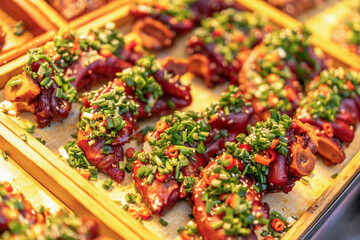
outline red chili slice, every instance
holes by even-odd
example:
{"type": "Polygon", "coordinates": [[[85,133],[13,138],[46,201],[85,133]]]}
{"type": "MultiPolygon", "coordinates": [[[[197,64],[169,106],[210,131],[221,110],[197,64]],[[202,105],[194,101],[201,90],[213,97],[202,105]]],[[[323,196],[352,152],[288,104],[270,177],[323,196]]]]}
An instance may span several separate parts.
{"type": "Polygon", "coordinates": [[[12,186],[8,181],[4,181],[3,184],[4,189],[8,192],[11,193],[13,191],[13,187],[12,186]]]}
{"type": "Polygon", "coordinates": [[[81,99],[85,107],[88,107],[86,108],[90,107],[90,103],[87,98],[88,97],[84,97],[81,99]]]}
{"type": "Polygon", "coordinates": [[[193,236],[189,236],[189,232],[188,230],[184,230],[184,232],[183,230],[180,236],[181,239],[184,240],[193,240],[196,238],[192,235],[193,236]]]}
{"type": "Polygon", "coordinates": [[[278,218],[274,218],[271,222],[271,226],[275,231],[280,232],[284,230],[285,228],[285,224],[282,220],[278,218]]]}
{"type": "Polygon", "coordinates": [[[270,96],[269,94],[268,101],[268,102],[271,107],[275,107],[279,100],[277,96],[275,94],[271,94],[270,96]]]}
{"type": "Polygon", "coordinates": [[[326,122],[322,124],[322,129],[323,129],[326,136],[329,137],[333,137],[334,135],[334,131],[332,125],[328,122],[326,122]]]}
{"type": "Polygon", "coordinates": [[[167,123],[164,121],[161,120],[157,122],[156,125],[156,130],[161,133],[165,131],[168,127],[167,123]]]}
{"type": "Polygon", "coordinates": [[[270,147],[271,150],[273,150],[279,142],[279,139],[274,139],[270,147]]]}
{"type": "Polygon", "coordinates": [[[268,235],[264,237],[264,240],[274,240],[274,238],[272,236],[268,235]]]}
{"type": "Polygon", "coordinates": [[[210,116],[209,122],[210,124],[215,121],[218,117],[218,114],[212,114],[214,115],[210,116]]]}
{"type": "Polygon", "coordinates": [[[106,48],[102,48],[100,51],[100,55],[107,58],[108,57],[112,56],[113,54],[110,50],[106,48]]]}
{"type": "Polygon", "coordinates": [[[214,29],[213,33],[212,31],[212,36],[215,37],[221,36],[223,33],[222,29],[218,28],[216,29],[214,29]]]}
{"type": "Polygon", "coordinates": [[[267,149],[266,151],[265,149],[265,154],[267,158],[268,158],[272,161],[273,161],[275,160],[277,155],[275,151],[271,149],[267,149]]]}
{"type": "Polygon", "coordinates": [[[141,216],[143,220],[147,220],[151,217],[151,213],[147,210],[144,208],[142,208],[137,211],[140,216],[140,218],[141,216]]]}
{"type": "Polygon", "coordinates": [[[134,156],[135,150],[135,149],[131,147],[126,150],[126,154],[127,158],[132,158],[134,156]]]}
{"type": "Polygon", "coordinates": [[[88,170],[84,169],[75,169],[79,174],[87,180],[89,180],[90,176],[90,172],[88,170]]]}
{"type": "Polygon", "coordinates": [[[127,208],[127,211],[133,218],[138,219],[140,216],[138,212],[134,209],[129,208],[128,210],[127,208]]]}
{"type": "Polygon", "coordinates": [[[233,199],[234,195],[235,194],[230,193],[226,199],[225,202],[226,204],[230,205],[233,199]]]}
{"type": "Polygon", "coordinates": [[[168,147],[169,148],[165,150],[165,155],[166,155],[172,158],[173,157],[175,157],[175,159],[178,155],[178,149],[174,148],[174,146],[172,145],[168,147]]]}
{"type": "Polygon", "coordinates": [[[267,75],[266,79],[268,83],[275,83],[279,81],[280,79],[279,75],[278,75],[274,73],[271,73],[267,75]]]}
{"type": "Polygon", "coordinates": [[[155,176],[157,180],[159,180],[161,182],[166,182],[164,181],[168,178],[168,174],[162,174],[162,175],[158,172],[156,172],[155,176]]]}
{"type": "Polygon", "coordinates": [[[211,180],[218,179],[220,178],[220,174],[216,173],[212,175],[211,175],[208,180],[208,184],[209,184],[213,181],[211,180]]]}
{"type": "Polygon", "coordinates": [[[287,97],[290,102],[294,102],[297,98],[297,96],[294,90],[291,88],[287,86],[285,86],[286,93],[287,97]]]}
{"type": "Polygon", "coordinates": [[[252,149],[251,145],[247,144],[239,144],[239,149],[244,149],[244,148],[250,153],[252,149]]]}
{"type": "Polygon", "coordinates": [[[355,88],[351,81],[347,81],[345,85],[351,90],[353,91],[355,88]]]}
{"type": "Polygon", "coordinates": [[[267,166],[273,161],[276,159],[276,152],[274,150],[268,149],[266,150],[265,151],[265,156],[259,154],[255,154],[254,156],[254,160],[259,163],[267,166]]]}
{"type": "Polygon", "coordinates": [[[235,165],[235,160],[232,155],[226,155],[225,158],[225,160],[229,161],[229,165],[228,166],[224,166],[225,169],[228,170],[232,169],[235,165]]]}

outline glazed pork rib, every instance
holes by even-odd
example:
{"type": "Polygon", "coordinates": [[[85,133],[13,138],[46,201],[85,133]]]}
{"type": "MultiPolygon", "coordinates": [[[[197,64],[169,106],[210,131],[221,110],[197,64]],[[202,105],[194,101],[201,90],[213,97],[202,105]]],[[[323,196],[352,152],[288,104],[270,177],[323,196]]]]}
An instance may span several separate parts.
{"type": "Polygon", "coordinates": [[[130,12],[137,20],[133,27],[133,31],[137,33],[141,38],[144,46],[148,49],[158,50],[172,45],[174,38],[178,35],[186,33],[193,29],[198,23],[200,19],[211,16],[213,12],[219,11],[230,7],[234,7],[237,5],[235,1],[211,0],[177,0],[173,1],[165,0],[158,1],[154,1],[142,2],[134,5],[130,10],[130,12]]]}
{"type": "Polygon", "coordinates": [[[327,0],[264,0],[267,2],[285,13],[290,15],[291,16],[295,17],[301,14],[306,11],[319,5],[326,1],[327,0]]]}
{"type": "Polygon", "coordinates": [[[234,167],[230,169],[216,162],[221,159],[221,156],[211,162],[201,173],[198,181],[193,188],[192,203],[193,201],[193,213],[197,226],[198,233],[205,240],[232,239],[257,239],[255,232],[254,234],[255,227],[268,224],[269,212],[269,207],[267,203],[263,203],[262,198],[262,193],[258,193],[255,189],[253,180],[243,175],[241,167],[234,167]],[[222,179],[217,177],[222,175],[222,179]]]}
{"type": "Polygon", "coordinates": [[[231,86],[228,92],[224,93],[218,103],[213,105],[206,109],[204,113],[197,113],[190,111],[186,113],[176,112],[174,116],[170,115],[162,118],[156,125],[156,131],[151,134],[146,143],[144,143],[143,151],[139,153],[133,167],[133,175],[137,189],[143,197],[152,212],[156,214],[163,214],[174,206],[179,198],[187,198],[191,192],[191,188],[196,181],[202,167],[206,166],[211,158],[215,157],[219,151],[225,148],[226,141],[234,141],[236,136],[240,133],[245,131],[247,125],[251,122],[256,122],[257,120],[251,107],[247,106],[239,97],[240,93],[238,88],[231,86]]]}
{"type": "Polygon", "coordinates": [[[262,43],[255,48],[244,63],[242,69],[239,74],[239,82],[241,90],[245,93],[246,100],[251,101],[257,115],[264,121],[270,116],[269,109],[275,109],[286,115],[292,116],[298,107],[302,89],[301,85],[306,83],[312,77],[327,65],[324,57],[315,55],[314,49],[310,44],[309,39],[310,33],[304,29],[285,29],[278,30],[266,35],[262,43]]]}
{"type": "Polygon", "coordinates": [[[317,141],[313,129],[297,120],[293,120],[287,116],[272,111],[272,117],[263,122],[259,122],[253,127],[248,126],[248,134],[241,134],[237,136],[238,142],[227,143],[227,150],[209,163],[200,174],[199,181],[194,185],[192,199],[193,205],[193,214],[197,223],[198,232],[205,240],[212,239],[257,239],[253,229],[258,225],[268,224],[269,206],[261,200],[263,193],[278,191],[289,192],[299,178],[310,174],[314,168],[316,160],[317,141]]]}
{"type": "Polygon", "coordinates": [[[238,74],[242,67],[244,61],[249,54],[251,49],[262,41],[265,34],[273,30],[274,26],[264,17],[258,14],[244,11],[242,12],[232,8],[214,14],[213,17],[202,20],[200,26],[189,39],[187,43],[187,51],[189,55],[189,71],[203,78],[207,87],[213,87],[217,84],[228,81],[233,84],[237,83],[238,79],[238,74]]]}
{"type": "Polygon", "coordinates": [[[47,239],[65,239],[62,237],[71,237],[73,239],[81,239],[86,240],[99,239],[99,224],[93,219],[80,218],[73,214],[67,213],[65,209],[61,211],[53,217],[47,210],[43,210],[37,211],[22,193],[14,192],[12,187],[9,182],[1,182],[0,187],[0,238],[5,240],[10,239],[32,239],[36,240],[47,239]]]}
{"type": "Polygon", "coordinates": [[[310,124],[316,128],[316,133],[318,138],[319,146],[318,153],[322,155],[326,163],[331,164],[338,164],[344,162],[345,155],[341,147],[342,143],[350,143],[354,140],[355,125],[360,119],[360,94],[359,90],[360,76],[359,72],[354,70],[341,68],[335,69],[331,68],[324,71],[309,84],[306,89],[306,96],[301,102],[300,107],[295,115],[300,121],[310,124]]]}
{"type": "Polygon", "coordinates": [[[167,114],[174,109],[182,108],[189,105],[192,100],[189,87],[185,86],[180,83],[180,75],[186,72],[187,67],[186,62],[179,60],[167,59],[163,62],[163,66],[152,56],[148,56],[140,59],[134,67],[126,69],[121,73],[119,73],[117,78],[106,86],[95,91],[85,93],[82,99],[83,104],[82,113],[80,119],[80,128],[77,135],[78,136],[77,145],[83,152],[87,160],[94,166],[110,175],[116,182],[120,182],[124,177],[124,171],[119,169],[119,162],[123,160],[124,156],[123,145],[128,142],[135,129],[135,123],[140,119],[167,114]]]}
{"type": "Polygon", "coordinates": [[[24,68],[24,73],[9,80],[5,87],[5,99],[11,102],[18,107],[17,111],[32,111],[36,120],[38,127],[45,127],[53,120],[58,121],[67,118],[71,108],[71,104],[76,100],[77,90],[87,87],[93,82],[113,79],[116,73],[130,67],[140,58],[141,54],[134,51],[134,43],[125,45],[122,35],[115,27],[114,23],[109,23],[104,30],[91,29],[87,34],[80,35],[73,32],[66,32],[55,37],[53,41],[48,43],[44,46],[36,49],[30,50],[28,63],[24,68]]]}

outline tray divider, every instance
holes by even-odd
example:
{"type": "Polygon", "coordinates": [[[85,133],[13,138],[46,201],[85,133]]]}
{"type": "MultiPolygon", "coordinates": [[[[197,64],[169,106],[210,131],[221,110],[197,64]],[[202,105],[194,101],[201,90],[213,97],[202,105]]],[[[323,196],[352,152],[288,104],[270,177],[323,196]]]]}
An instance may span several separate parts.
{"type": "Polygon", "coordinates": [[[329,186],[320,196],[314,203],[299,219],[289,230],[281,239],[284,240],[299,239],[303,239],[308,231],[309,231],[322,216],[331,206],[336,200],[344,191],[360,172],[360,152],[358,152],[333,181],[329,186]]]}
{"type": "MultiPolygon", "coordinates": [[[[278,9],[270,5],[264,1],[256,0],[249,1],[247,0],[237,0],[241,5],[251,10],[259,13],[268,17],[272,21],[282,27],[290,28],[295,27],[302,27],[303,23],[292,17],[284,13],[278,9]]],[[[359,68],[360,64],[360,57],[356,55],[351,53],[345,49],[330,40],[325,39],[315,32],[312,33],[311,40],[313,45],[321,49],[326,54],[336,60],[335,64],[343,63],[350,67],[359,68]]]]}
{"type": "MultiPolygon", "coordinates": [[[[99,190],[95,188],[92,184],[75,171],[66,163],[60,160],[55,154],[22,128],[5,114],[0,112],[0,144],[7,146],[4,148],[18,164],[27,171],[57,197],[70,206],[75,206],[73,198],[77,198],[78,192],[85,196],[83,200],[80,196],[77,200],[81,203],[86,203],[88,198],[92,205],[86,205],[87,211],[93,212],[92,208],[95,204],[97,209],[107,213],[106,218],[110,215],[113,222],[105,220],[105,215],[98,214],[97,216],[100,220],[108,223],[108,226],[118,225],[117,234],[126,239],[159,239],[139,222],[131,217],[126,211],[119,207],[109,198],[99,190]],[[75,190],[67,192],[67,194],[64,198],[63,191],[67,188],[67,184],[73,187],[75,190]],[[27,143],[23,142],[20,138],[21,134],[26,134],[27,138],[27,143]],[[50,178],[56,177],[53,175],[59,175],[60,181],[54,181],[50,178]],[[20,160],[25,156],[26,161],[20,160]],[[63,185],[62,180],[67,183],[63,185]],[[52,183],[57,184],[55,188],[52,183]],[[40,162],[38,159],[42,159],[40,162]]],[[[79,209],[79,214],[83,213],[86,209],[79,209]]],[[[71,207],[74,212],[78,211],[77,207],[73,208],[71,207]]]]}

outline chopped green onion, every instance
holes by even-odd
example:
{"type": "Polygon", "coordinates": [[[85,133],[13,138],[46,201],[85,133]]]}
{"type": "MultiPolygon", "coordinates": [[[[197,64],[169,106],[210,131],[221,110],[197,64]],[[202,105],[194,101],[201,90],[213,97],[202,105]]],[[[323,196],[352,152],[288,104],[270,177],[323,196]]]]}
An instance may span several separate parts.
{"type": "Polygon", "coordinates": [[[18,78],[19,77],[14,77],[13,79],[8,82],[8,85],[11,87],[13,87],[17,85],[22,83],[22,79],[18,78]]]}
{"type": "Polygon", "coordinates": [[[168,224],[169,223],[162,218],[161,217],[159,221],[163,226],[167,226],[168,224]]]}
{"type": "Polygon", "coordinates": [[[107,179],[103,182],[102,186],[104,189],[109,190],[111,187],[113,183],[113,180],[111,179],[107,179]]]}
{"type": "Polygon", "coordinates": [[[2,151],[2,156],[4,160],[7,160],[8,158],[8,156],[6,152],[4,151],[2,151]]]}

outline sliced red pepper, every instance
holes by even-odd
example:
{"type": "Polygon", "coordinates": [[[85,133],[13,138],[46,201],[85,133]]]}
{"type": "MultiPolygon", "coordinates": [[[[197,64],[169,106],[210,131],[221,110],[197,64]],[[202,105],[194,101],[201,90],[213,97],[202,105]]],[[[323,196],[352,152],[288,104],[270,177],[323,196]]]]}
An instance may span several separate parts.
{"type": "Polygon", "coordinates": [[[180,235],[180,238],[183,240],[194,240],[195,238],[192,234],[190,237],[189,232],[188,230],[184,230],[180,235]]]}
{"type": "Polygon", "coordinates": [[[86,108],[90,107],[90,103],[87,98],[88,97],[84,97],[81,99],[85,107],[88,107],[86,108]]]}
{"type": "Polygon", "coordinates": [[[108,57],[112,56],[113,54],[110,50],[106,48],[102,48],[100,51],[100,55],[107,58],[108,57]]]}
{"type": "Polygon", "coordinates": [[[345,85],[351,90],[353,91],[355,88],[351,81],[347,81],[345,85]]]}
{"type": "Polygon", "coordinates": [[[87,180],[89,180],[90,176],[90,172],[88,170],[84,169],[75,169],[79,174],[87,180]]]}
{"type": "Polygon", "coordinates": [[[236,98],[240,97],[242,94],[242,93],[243,92],[239,91],[233,96],[236,98]]]}
{"type": "Polygon", "coordinates": [[[167,123],[164,121],[161,120],[157,122],[156,125],[156,130],[161,133],[165,131],[168,127],[167,123]]]}
{"type": "Polygon", "coordinates": [[[139,213],[134,209],[131,208],[127,209],[127,211],[133,218],[138,219],[140,217],[139,213]]]}
{"type": "Polygon", "coordinates": [[[329,122],[325,122],[322,124],[322,128],[324,132],[327,137],[333,137],[334,135],[334,131],[332,126],[329,122]]]}
{"type": "Polygon", "coordinates": [[[271,222],[271,226],[275,231],[280,232],[284,230],[285,228],[285,224],[282,220],[278,218],[274,218],[271,222]]]}
{"type": "Polygon", "coordinates": [[[178,149],[174,148],[174,146],[172,145],[168,147],[169,148],[165,150],[165,155],[169,156],[170,158],[175,157],[175,159],[178,155],[178,149]]]}
{"type": "Polygon", "coordinates": [[[220,193],[219,199],[222,201],[224,201],[227,195],[226,193],[222,193],[221,195],[220,193]]]}
{"type": "Polygon", "coordinates": [[[137,42],[134,40],[132,40],[128,45],[129,50],[133,51],[137,45],[137,42]]]}
{"type": "Polygon", "coordinates": [[[4,181],[3,184],[4,189],[8,192],[11,193],[13,191],[13,187],[12,186],[8,181],[4,181]]]}
{"type": "Polygon", "coordinates": [[[321,84],[318,88],[319,95],[320,94],[324,96],[326,96],[330,93],[330,89],[329,86],[325,84],[321,84]]]}
{"type": "Polygon", "coordinates": [[[214,115],[210,116],[210,118],[208,122],[211,124],[213,122],[218,118],[218,114],[212,114],[214,115]]]}
{"type": "MultiPolygon", "coordinates": [[[[216,174],[211,175],[208,180],[208,184],[209,184],[213,181],[211,180],[218,179],[220,178],[220,174],[218,173],[214,173],[216,174]]],[[[206,179],[205,180],[206,182],[206,179]]]]}
{"type": "Polygon", "coordinates": [[[239,149],[244,149],[244,148],[250,153],[252,149],[251,145],[247,144],[239,144],[239,149]]]}
{"type": "Polygon", "coordinates": [[[255,162],[260,163],[260,164],[268,166],[271,162],[272,161],[268,158],[266,158],[266,157],[259,154],[255,154],[254,157],[255,162]]]}
{"type": "Polygon", "coordinates": [[[353,44],[349,44],[348,47],[349,51],[355,53],[357,53],[357,46],[353,44]]]}
{"type": "Polygon", "coordinates": [[[88,35],[87,39],[92,40],[97,40],[97,35],[92,32],[89,32],[88,35]]]}
{"type": "Polygon", "coordinates": [[[246,39],[245,38],[244,34],[238,33],[240,34],[235,35],[233,38],[235,42],[242,42],[246,39]]]}
{"type": "Polygon", "coordinates": [[[274,94],[270,94],[268,98],[268,102],[271,107],[275,107],[279,100],[277,96],[274,94]]]}
{"type": "Polygon", "coordinates": [[[291,88],[287,86],[285,86],[286,94],[287,97],[290,102],[294,102],[297,98],[297,96],[294,90],[291,88]]]}
{"type": "Polygon", "coordinates": [[[242,160],[236,159],[236,164],[241,172],[244,168],[243,167],[243,163],[240,161],[242,160]]]}
{"type": "Polygon", "coordinates": [[[274,73],[271,73],[267,75],[266,79],[268,83],[275,83],[279,81],[280,79],[279,75],[278,75],[274,73]]]}
{"type": "Polygon", "coordinates": [[[245,62],[249,55],[248,51],[241,51],[237,54],[236,59],[239,61],[237,62],[243,63],[245,62]]]}
{"type": "Polygon", "coordinates": [[[235,160],[232,155],[226,155],[225,158],[225,160],[229,161],[229,165],[228,166],[224,166],[225,169],[228,170],[232,169],[235,165],[235,160]]]}
{"type": "Polygon", "coordinates": [[[214,30],[212,33],[212,36],[215,37],[221,36],[223,34],[223,30],[219,28],[215,29],[214,30]]]}
{"type": "Polygon", "coordinates": [[[230,205],[233,199],[234,195],[235,194],[230,193],[226,199],[225,202],[226,204],[230,205]]]}
{"type": "Polygon", "coordinates": [[[264,237],[264,240],[274,240],[274,238],[272,236],[268,235],[264,237]]]}
{"type": "Polygon", "coordinates": [[[166,182],[164,181],[168,178],[168,174],[162,174],[162,175],[158,172],[156,172],[155,176],[157,180],[161,182],[166,182]]]}
{"type": "Polygon", "coordinates": [[[273,150],[279,142],[279,139],[274,139],[270,147],[271,150],[273,150]]]}
{"type": "Polygon", "coordinates": [[[141,216],[143,220],[147,220],[151,217],[151,213],[147,210],[144,208],[142,208],[137,211],[140,216],[140,218],[141,216]]]}
{"type": "Polygon", "coordinates": [[[135,149],[131,147],[126,150],[126,154],[127,158],[132,158],[134,156],[135,150],[135,149]]]}
{"type": "Polygon", "coordinates": [[[275,160],[277,155],[275,151],[271,149],[267,149],[266,151],[265,149],[265,154],[267,158],[268,158],[272,161],[273,161],[275,160]]]}

